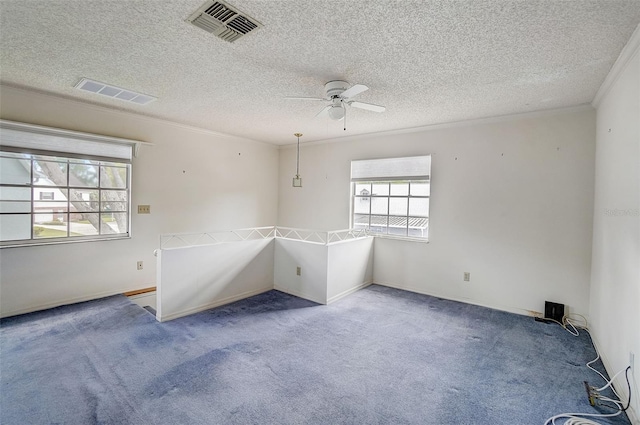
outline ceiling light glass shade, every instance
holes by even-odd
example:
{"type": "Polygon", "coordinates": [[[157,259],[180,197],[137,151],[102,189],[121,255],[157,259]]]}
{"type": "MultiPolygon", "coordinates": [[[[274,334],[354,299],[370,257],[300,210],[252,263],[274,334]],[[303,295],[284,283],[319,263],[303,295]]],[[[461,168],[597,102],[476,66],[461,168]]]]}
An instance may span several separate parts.
{"type": "Polygon", "coordinates": [[[345,115],[345,111],[343,107],[339,105],[334,105],[328,110],[328,114],[331,119],[334,120],[339,120],[343,119],[345,115]]]}

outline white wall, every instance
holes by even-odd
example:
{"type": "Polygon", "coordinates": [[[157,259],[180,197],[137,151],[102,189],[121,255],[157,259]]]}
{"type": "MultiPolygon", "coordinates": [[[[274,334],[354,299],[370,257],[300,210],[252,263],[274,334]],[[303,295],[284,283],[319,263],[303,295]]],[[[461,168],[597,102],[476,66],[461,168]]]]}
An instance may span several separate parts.
{"type": "Polygon", "coordinates": [[[304,184],[302,188],[291,188],[291,177],[295,172],[295,148],[281,149],[279,186],[278,225],[305,228],[340,229],[349,227],[350,189],[350,160],[432,154],[430,244],[376,239],[374,253],[374,282],[522,313],[528,310],[543,311],[545,299],[566,304],[571,312],[588,314],[593,204],[595,139],[595,110],[587,107],[466,123],[458,126],[442,126],[420,131],[346,138],[329,143],[302,144],[300,156],[300,171],[304,184]],[[471,282],[463,283],[463,271],[471,272],[471,282]]]}
{"type": "Polygon", "coordinates": [[[277,200],[278,150],[270,145],[218,135],[214,133],[43,94],[1,86],[0,118],[4,119],[151,142],[154,147],[143,147],[138,158],[134,159],[132,177],[132,206],[136,212],[138,204],[151,204],[151,215],[132,214],[132,239],[21,248],[0,249],[0,315],[5,316],[156,285],[154,248],[158,248],[159,233],[212,231],[273,225],[277,214],[277,200]],[[140,260],[144,261],[144,270],[137,271],[135,263],[140,260]]]}
{"type": "Polygon", "coordinates": [[[273,289],[274,265],[274,239],[261,239],[183,248],[164,249],[159,251],[157,298],[157,317],[161,322],[184,316],[242,299],[273,289]]]}
{"type": "Polygon", "coordinates": [[[274,288],[281,291],[322,304],[327,304],[335,301],[371,283],[373,279],[373,237],[368,237],[334,243],[328,245],[303,241],[278,238],[275,241],[274,272],[274,288]],[[296,275],[296,267],[301,267],[301,276],[296,275]]]}
{"type": "MultiPolygon", "coordinates": [[[[635,353],[635,381],[632,414],[640,421],[640,406],[638,394],[640,378],[640,51],[640,27],[638,28],[605,82],[603,94],[597,103],[596,171],[593,235],[593,251],[591,283],[591,326],[592,334],[611,374],[627,366],[630,360],[630,351],[635,353]]],[[[624,381],[619,380],[617,388],[627,394],[624,381]]]]}
{"type": "Polygon", "coordinates": [[[323,244],[318,244],[301,241],[277,238],[275,242],[274,267],[274,286],[277,290],[322,304],[327,304],[327,267],[328,261],[327,246],[323,244]],[[296,267],[301,267],[301,276],[296,275],[296,267]]]}
{"type": "Polygon", "coordinates": [[[374,237],[366,237],[347,241],[330,244],[327,247],[328,251],[327,278],[327,303],[333,302],[373,282],[373,265],[374,253],[373,249],[374,237]]]}

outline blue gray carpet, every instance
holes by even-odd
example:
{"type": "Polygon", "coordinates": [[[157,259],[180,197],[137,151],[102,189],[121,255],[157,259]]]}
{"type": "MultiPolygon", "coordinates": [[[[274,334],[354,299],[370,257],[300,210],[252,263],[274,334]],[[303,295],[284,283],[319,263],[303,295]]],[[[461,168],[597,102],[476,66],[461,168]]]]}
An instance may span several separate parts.
{"type": "MultiPolygon", "coordinates": [[[[589,406],[583,382],[604,383],[584,365],[597,356],[586,332],[575,338],[557,325],[540,323],[523,316],[373,285],[329,306],[321,306],[274,290],[236,303],[165,323],[159,323],[147,312],[121,295],[11,318],[0,321],[1,424],[462,424],[541,424],[552,415],[565,412],[611,413],[610,409],[589,406]]],[[[599,421],[604,424],[629,424],[625,416],[599,421]]]]}

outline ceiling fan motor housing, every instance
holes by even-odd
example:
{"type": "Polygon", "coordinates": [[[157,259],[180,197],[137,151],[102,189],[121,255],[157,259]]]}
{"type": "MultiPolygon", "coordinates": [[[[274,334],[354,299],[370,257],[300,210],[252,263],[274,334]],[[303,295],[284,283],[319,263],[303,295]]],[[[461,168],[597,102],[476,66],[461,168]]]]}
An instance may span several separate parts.
{"type": "Polygon", "coordinates": [[[346,81],[338,80],[333,80],[335,81],[330,81],[325,84],[325,90],[326,94],[329,99],[337,97],[347,89],[349,85],[346,81]]]}

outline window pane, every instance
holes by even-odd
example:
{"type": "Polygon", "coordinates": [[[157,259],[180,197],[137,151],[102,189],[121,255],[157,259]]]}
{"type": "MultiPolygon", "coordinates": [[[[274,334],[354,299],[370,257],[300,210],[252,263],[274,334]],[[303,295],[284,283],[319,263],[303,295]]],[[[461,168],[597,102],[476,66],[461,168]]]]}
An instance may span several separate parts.
{"type": "Polygon", "coordinates": [[[369,225],[369,215],[365,214],[354,214],[354,227],[363,228],[361,227],[367,228],[369,225]]]}
{"type": "Polygon", "coordinates": [[[50,238],[63,237],[67,237],[68,223],[68,214],[64,213],[49,212],[47,213],[42,213],[34,214],[34,225],[33,227],[34,239],[50,238]]]}
{"type": "Polygon", "coordinates": [[[66,207],[67,203],[67,199],[68,193],[67,189],[57,188],[44,188],[34,187],[34,205],[48,204],[49,205],[63,205],[66,207]]]}
{"type": "Polygon", "coordinates": [[[430,183],[426,182],[411,182],[410,187],[410,192],[411,196],[429,196],[430,194],[430,183]]]}
{"type": "Polygon", "coordinates": [[[113,190],[102,190],[101,193],[101,201],[106,202],[112,201],[116,201],[127,202],[127,191],[121,190],[123,191],[113,190]]]}
{"type": "Polygon", "coordinates": [[[429,209],[429,198],[409,198],[409,215],[414,216],[424,217],[428,217],[429,209]]]}
{"type": "Polygon", "coordinates": [[[31,201],[31,187],[0,187],[0,200],[18,200],[31,201]]]}
{"type": "Polygon", "coordinates": [[[367,196],[371,194],[371,184],[369,183],[355,183],[354,195],[367,196]]]}
{"type": "Polygon", "coordinates": [[[46,188],[34,187],[34,201],[53,201],[62,202],[66,203],[68,194],[67,188],[46,188]]]}
{"type": "Polygon", "coordinates": [[[31,202],[27,201],[0,201],[0,212],[5,213],[31,213],[31,202]]]}
{"type": "Polygon", "coordinates": [[[388,233],[395,235],[402,235],[407,236],[407,217],[389,217],[389,229],[388,233]]]}
{"type": "Polygon", "coordinates": [[[373,232],[378,233],[386,234],[387,232],[387,224],[388,216],[382,216],[372,215],[371,218],[370,230],[373,232]]]}
{"type": "Polygon", "coordinates": [[[103,202],[102,205],[101,210],[104,212],[111,212],[122,211],[126,212],[127,210],[127,203],[125,202],[103,202]]]}
{"type": "Polygon", "coordinates": [[[407,216],[407,198],[390,198],[389,215],[394,215],[407,216]]]}
{"type": "MultiPolygon", "coordinates": [[[[76,211],[82,212],[87,211],[98,211],[99,203],[98,201],[99,197],[99,191],[90,189],[71,189],[70,192],[72,204],[72,209],[76,211]]],[[[97,218],[96,221],[97,224],[97,218]]]]}
{"type": "Polygon", "coordinates": [[[99,214],[95,213],[88,214],[84,214],[72,213],[70,217],[69,229],[71,236],[79,236],[98,235],[97,227],[99,226],[99,214]]]}
{"type": "Polygon", "coordinates": [[[80,187],[98,187],[98,167],[97,163],[90,161],[86,161],[81,163],[70,163],[70,185],[80,187]]]}
{"type": "Polygon", "coordinates": [[[409,191],[409,185],[408,183],[400,182],[391,182],[391,195],[400,196],[404,196],[408,195],[409,191]]]}
{"type": "Polygon", "coordinates": [[[354,200],[354,213],[357,214],[369,214],[370,202],[371,198],[367,197],[355,197],[354,200]]]}
{"type": "Polygon", "coordinates": [[[384,196],[389,195],[389,184],[387,183],[373,183],[372,185],[373,195],[377,195],[384,196]]]}
{"type": "Polygon", "coordinates": [[[0,215],[0,241],[24,240],[31,238],[31,215],[25,214],[20,215],[16,214],[8,214],[6,215],[0,215]]]}
{"type": "Polygon", "coordinates": [[[67,164],[68,163],[39,160],[34,161],[34,185],[43,186],[67,186],[67,173],[68,169],[67,164]]]}
{"type": "Polygon", "coordinates": [[[384,215],[388,214],[389,202],[389,198],[383,197],[375,197],[371,199],[371,213],[374,214],[384,214],[384,215]]]}
{"type": "Polygon", "coordinates": [[[30,160],[26,159],[14,158],[0,157],[0,182],[6,184],[29,185],[31,182],[31,165],[30,160]]]}
{"type": "Polygon", "coordinates": [[[125,167],[105,166],[101,166],[101,187],[106,188],[118,188],[122,189],[127,187],[127,170],[125,167]]]}
{"type": "MultiPolygon", "coordinates": [[[[102,223],[107,225],[114,233],[128,233],[128,217],[127,213],[108,213],[101,215],[102,223]]],[[[103,234],[108,234],[108,232],[103,232],[103,234]]]]}
{"type": "Polygon", "coordinates": [[[428,228],[428,218],[424,217],[409,217],[409,232],[408,236],[419,237],[426,237],[428,228]]]}

